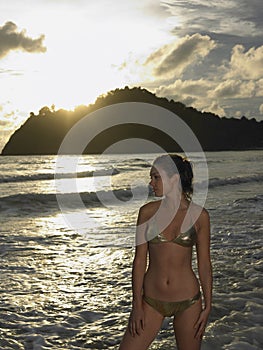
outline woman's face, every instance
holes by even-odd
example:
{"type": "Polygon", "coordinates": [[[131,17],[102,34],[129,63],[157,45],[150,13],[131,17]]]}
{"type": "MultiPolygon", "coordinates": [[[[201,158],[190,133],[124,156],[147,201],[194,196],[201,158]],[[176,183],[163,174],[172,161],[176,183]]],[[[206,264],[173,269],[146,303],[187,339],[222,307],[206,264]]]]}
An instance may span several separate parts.
{"type": "Polygon", "coordinates": [[[174,179],[169,177],[165,171],[162,168],[158,167],[158,171],[154,166],[151,168],[150,175],[151,180],[150,183],[149,183],[155,193],[156,196],[159,197],[166,195],[174,189],[174,179]]]}

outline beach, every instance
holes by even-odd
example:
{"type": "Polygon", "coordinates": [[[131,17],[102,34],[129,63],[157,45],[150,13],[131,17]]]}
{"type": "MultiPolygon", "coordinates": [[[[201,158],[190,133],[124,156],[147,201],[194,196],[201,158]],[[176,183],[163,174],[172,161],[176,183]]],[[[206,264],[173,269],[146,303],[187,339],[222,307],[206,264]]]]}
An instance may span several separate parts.
{"type": "MultiPolygon", "coordinates": [[[[131,305],[131,271],[134,247],[135,224],[139,207],[146,201],[155,199],[146,191],[149,180],[150,165],[155,154],[132,154],[128,155],[108,155],[103,158],[98,155],[83,155],[78,168],[78,190],[84,203],[83,207],[72,206],[68,221],[58,204],[58,188],[64,189],[73,174],[64,174],[54,179],[57,156],[10,156],[0,157],[0,229],[1,233],[0,252],[1,275],[0,286],[1,293],[0,314],[0,349],[58,349],[62,350],[93,349],[117,349],[127,324],[131,305]],[[118,203],[112,203],[112,190],[118,198],[118,203]],[[76,214],[76,226],[72,225],[76,214]],[[104,199],[104,206],[99,197],[104,199]]],[[[263,303],[262,298],[262,278],[263,264],[262,240],[263,226],[262,221],[263,199],[262,187],[263,150],[243,151],[205,152],[209,173],[209,186],[205,206],[209,212],[211,221],[211,250],[214,280],[213,307],[202,345],[202,350],[246,350],[263,349],[262,322],[263,303]]],[[[166,318],[158,336],[151,346],[151,350],[176,349],[172,326],[172,319],[166,318]]]]}

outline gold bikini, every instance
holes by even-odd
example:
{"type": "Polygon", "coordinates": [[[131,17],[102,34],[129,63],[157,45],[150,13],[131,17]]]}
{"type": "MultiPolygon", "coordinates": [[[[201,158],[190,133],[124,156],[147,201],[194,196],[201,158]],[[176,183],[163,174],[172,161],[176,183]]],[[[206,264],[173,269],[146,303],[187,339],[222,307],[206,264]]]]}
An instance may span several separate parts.
{"type": "Polygon", "coordinates": [[[163,301],[158,300],[144,295],[143,297],[144,301],[152,307],[162,315],[162,316],[167,317],[175,316],[179,313],[185,310],[192,305],[201,298],[201,294],[199,290],[198,292],[193,298],[180,301],[173,302],[163,301]]]}
{"type": "MultiPolygon", "coordinates": [[[[148,304],[165,317],[175,316],[179,313],[183,311],[192,305],[201,298],[201,294],[199,290],[198,292],[193,298],[180,301],[171,302],[165,301],[161,301],[144,295],[143,298],[147,304],[148,304]]],[[[192,247],[196,243],[197,239],[197,234],[194,226],[190,227],[186,232],[181,233],[176,237],[169,241],[162,233],[157,233],[157,227],[155,219],[153,225],[150,225],[147,231],[147,233],[149,244],[168,243],[174,243],[180,245],[184,247],[192,247]]]]}
{"type": "Polygon", "coordinates": [[[196,231],[194,226],[190,227],[186,232],[183,233],[180,233],[178,236],[171,240],[169,240],[161,233],[160,233],[153,238],[149,240],[149,243],[155,244],[156,243],[175,243],[182,246],[187,247],[191,247],[196,243],[197,237],[196,231]]]}

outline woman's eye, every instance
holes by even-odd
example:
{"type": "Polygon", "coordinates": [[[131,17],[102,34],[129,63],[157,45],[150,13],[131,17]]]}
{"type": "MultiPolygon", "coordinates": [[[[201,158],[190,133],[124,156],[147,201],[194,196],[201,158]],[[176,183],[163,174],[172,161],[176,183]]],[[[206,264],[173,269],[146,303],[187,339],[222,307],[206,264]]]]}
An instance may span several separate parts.
{"type": "Polygon", "coordinates": [[[158,175],[152,175],[154,176],[150,176],[151,181],[152,179],[157,180],[161,179],[160,178],[160,176],[158,175]]]}

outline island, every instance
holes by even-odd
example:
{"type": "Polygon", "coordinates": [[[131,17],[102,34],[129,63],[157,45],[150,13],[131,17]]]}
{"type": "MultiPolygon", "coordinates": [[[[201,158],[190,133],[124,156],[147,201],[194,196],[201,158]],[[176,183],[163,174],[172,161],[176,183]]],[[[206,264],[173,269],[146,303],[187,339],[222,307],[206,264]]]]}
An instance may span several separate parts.
{"type": "MultiPolygon", "coordinates": [[[[3,149],[1,155],[53,155],[57,154],[62,141],[67,133],[75,123],[88,114],[95,111],[100,108],[114,104],[124,102],[141,102],[153,104],[165,108],[174,113],[182,119],[193,131],[200,143],[204,151],[242,150],[259,149],[263,149],[263,121],[256,121],[256,118],[248,119],[244,116],[241,118],[233,118],[220,117],[212,113],[199,111],[192,107],[187,107],[183,103],[157,96],[146,89],[140,87],[126,88],[112,90],[98,97],[94,103],[89,105],[82,105],[77,107],[72,111],[63,109],[55,110],[54,106],[41,108],[36,116],[32,111],[29,117],[22,126],[13,133],[3,149]]],[[[146,125],[125,124],[116,126],[108,129],[95,136],[86,148],[83,153],[88,154],[100,154],[112,144],[123,139],[134,138],[143,138],[158,144],[168,152],[177,152],[181,150],[174,140],[166,134],[159,130],[153,128],[146,125]]]]}

